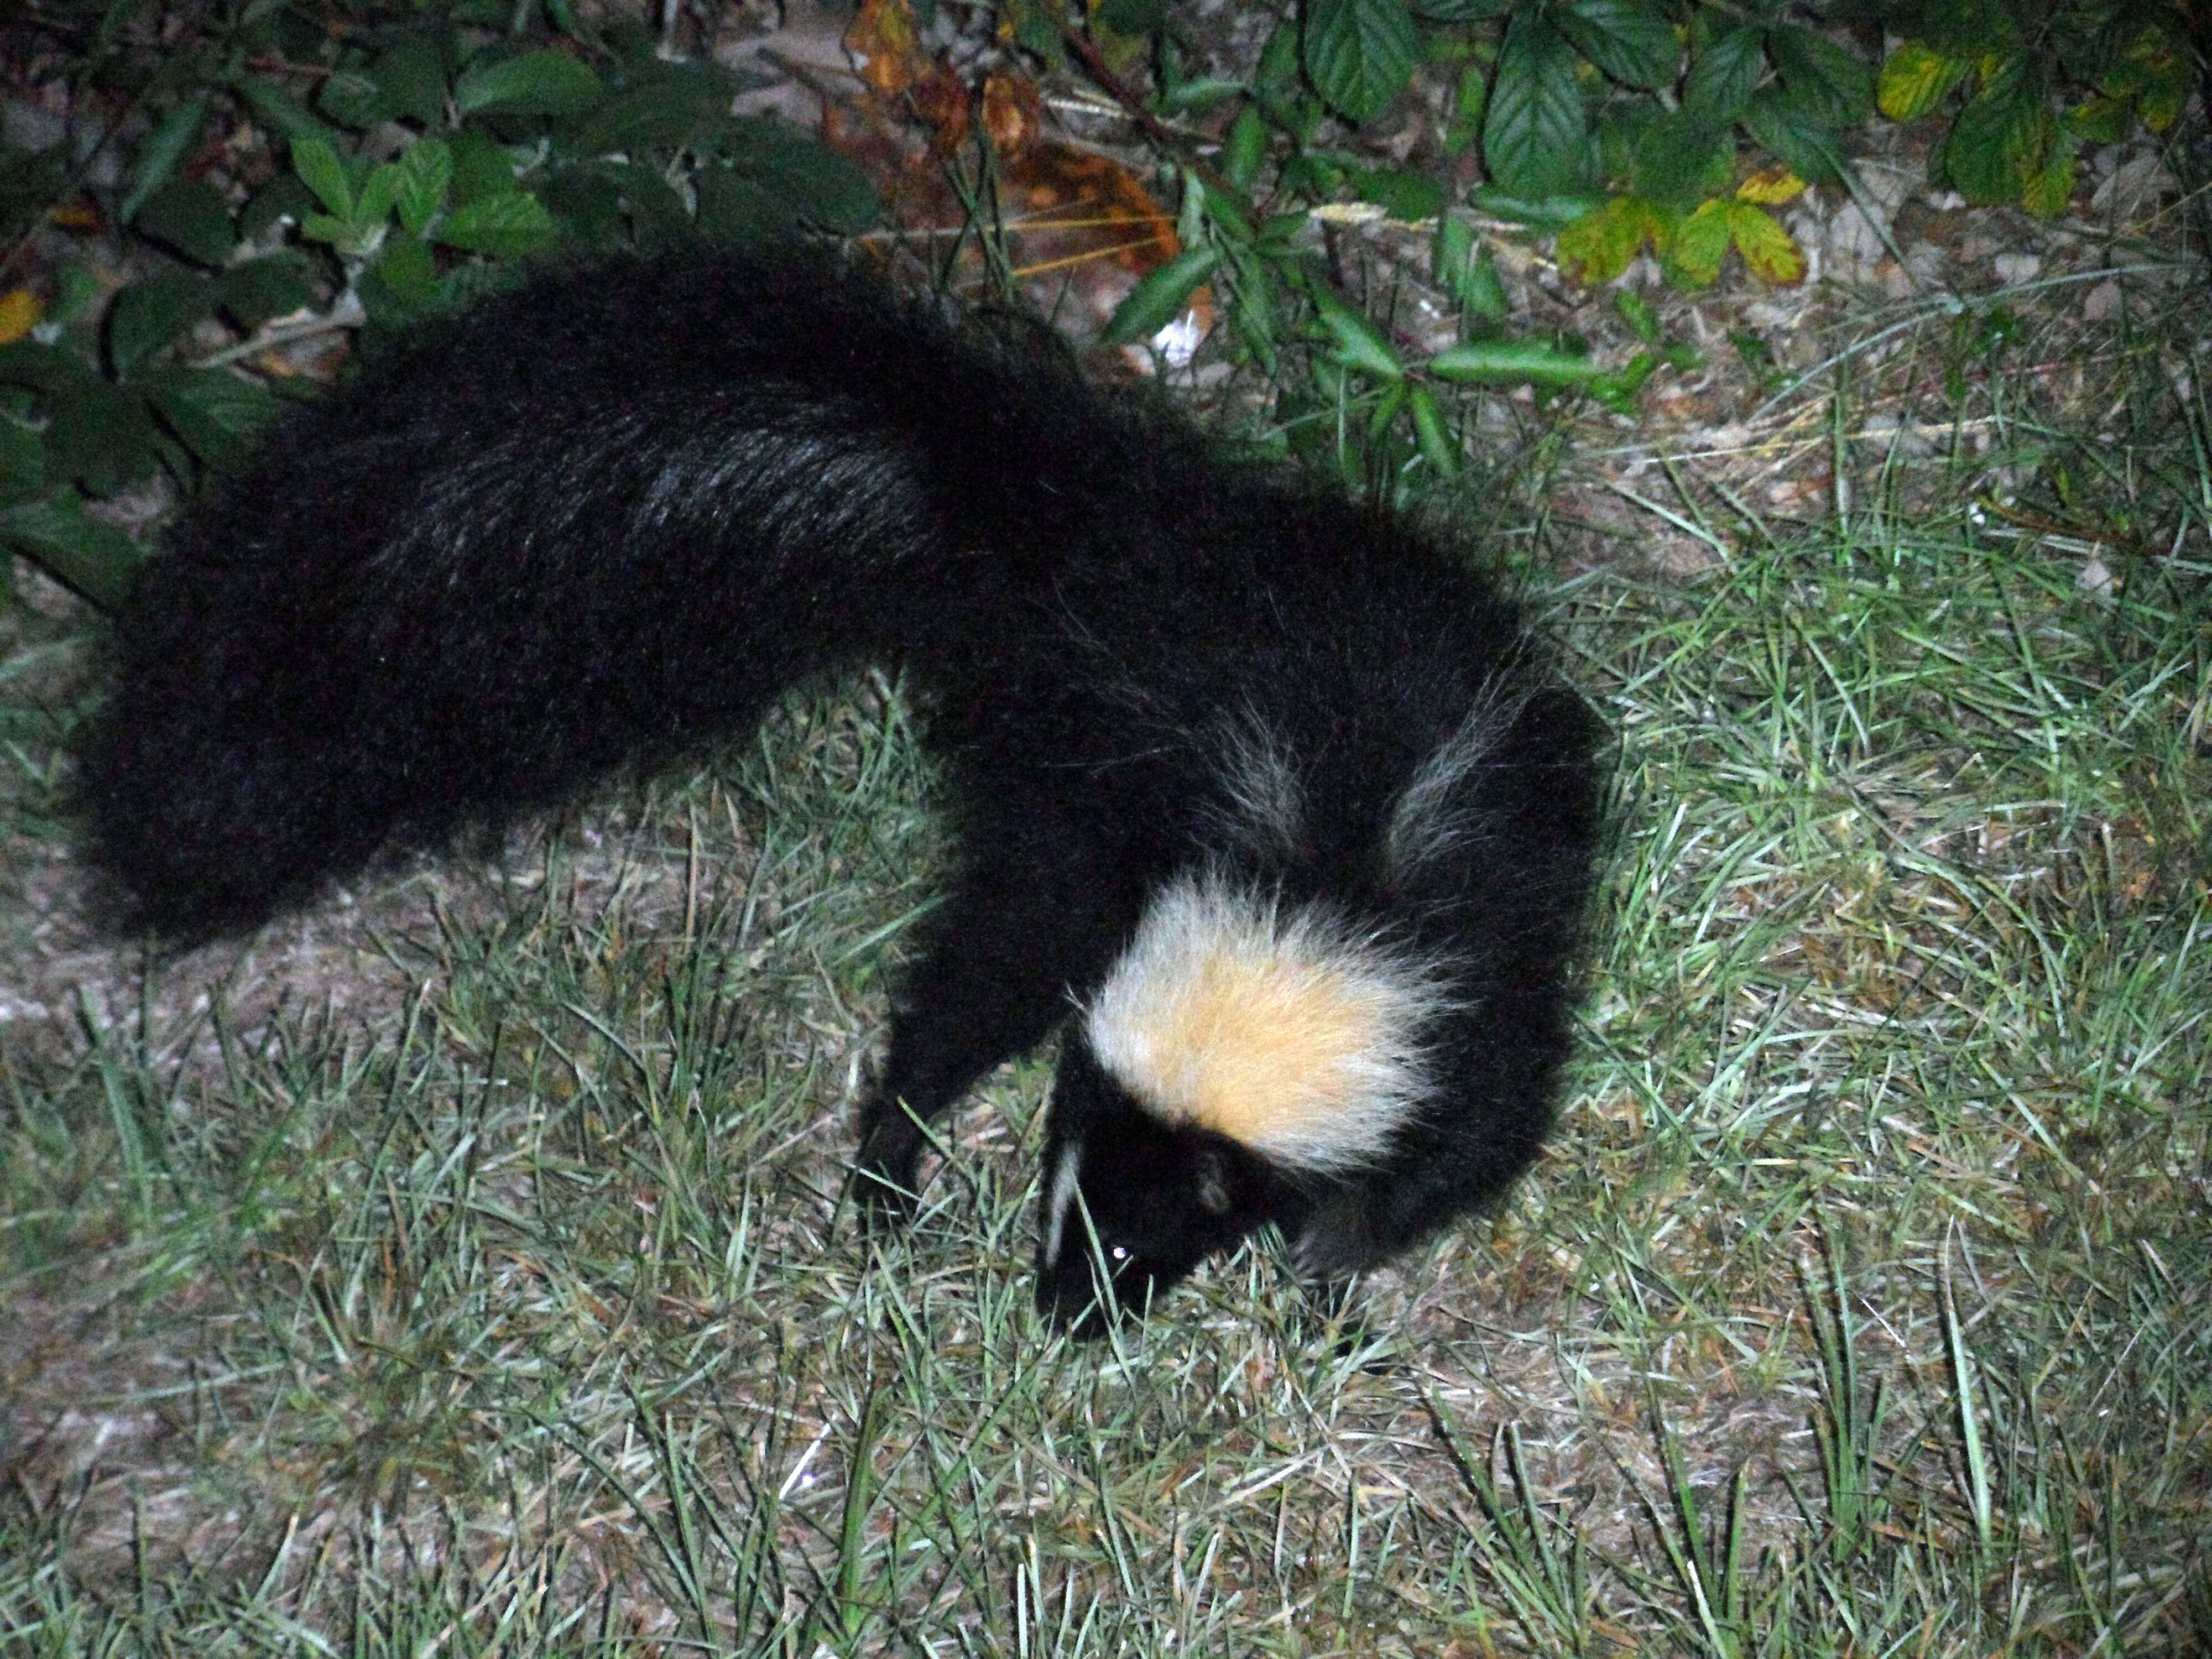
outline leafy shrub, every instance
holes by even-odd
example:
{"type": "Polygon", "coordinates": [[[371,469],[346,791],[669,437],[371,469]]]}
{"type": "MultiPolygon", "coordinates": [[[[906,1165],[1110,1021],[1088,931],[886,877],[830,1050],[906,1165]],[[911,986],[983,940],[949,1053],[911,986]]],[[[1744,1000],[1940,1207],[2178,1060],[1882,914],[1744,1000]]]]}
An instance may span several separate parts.
{"type": "MultiPolygon", "coordinates": [[[[649,250],[686,236],[740,243],[811,226],[843,234],[871,228],[879,216],[872,186],[852,165],[783,120],[729,113],[745,81],[714,64],[664,62],[642,27],[564,33],[555,45],[486,31],[466,3],[392,20],[367,7],[333,34],[302,9],[261,3],[244,9],[244,21],[132,90],[157,119],[138,143],[113,215],[161,257],[156,268],[107,299],[82,271],[73,273],[40,325],[0,346],[0,547],[27,556],[98,603],[112,604],[126,588],[138,554],[130,539],[84,507],[164,473],[186,489],[242,461],[273,410],[272,392],[230,367],[245,351],[194,345],[200,325],[217,319],[252,343],[282,337],[282,324],[333,294],[373,331],[394,330],[495,285],[522,258],[556,246],[586,255],[649,250]],[[289,164],[238,204],[188,165],[240,116],[277,139],[289,164]]],[[[0,210],[21,228],[68,191],[72,180],[58,152],[0,161],[0,210]]],[[[147,52],[124,44],[87,64],[87,82],[142,74],[147,52]]]]}
{"type": "MultiPolygon", "coordinates": [[[[1603,368],[1576,339],[1504,337],[1505,290],[1453,206],[1447,168],[1473,152],[1486,176],[1469,204],[1557,236],[1561,268],[1591,284],[1615,279],[1647,248],[1677,287],[1715,281],[1732,251],[1760,282],[1796,282],[1806,261],[1772,210],[1809,184],[1849,185],[1851,136],[1875,114],[1945,123],[1930,170],[1970,199],[2055,213],[2068,198],[2081,147],[2176,119],[2195,75],[2183,0],[1866,0],[1856,10],[1767,0],[1314,0],[1279,20],[1249,76],[1236,81],[1188,74],[1186,38],[1164,0],[995,0],[999,40],[1054,70],[1090,74],[1132,109],[1181,179],[1180,251],[1140,283],[1107,328],[1109,343],[1146,341],[1210,286],[1227,355],[1269,375],[1285,407],[1282,428],[1359,489],[1396,489],[1412,470],[1452,473],[1462,449],[1446,392],[1466,382],[1572,389],[1625,410],[1660,362],[1687,360],[1650,328],[1628,366],[1603,368]],[[1335,289],[1310,228],[1347,198],[1397,220],[1437,222],[1432,276],[1460,308],[1462,343],[1423,358],[1335,289]],[[1419,76],[1448,94],[1439,155],[1420,167],[1377,166],[1352,131],[1397,106],[1419,76]]],[[[78,82],[131,101],[145,130],[101,206],[158,264],[118,291],[76,269],[27,334],[28,294],[1,295],[0,541],[103,604],[127,586],[136,547],[85,506],[162,474],[188,489],[248,453],[274,395],[234,365],[288,329],[396,331],[506,280],[517,261],[551,248],[587,256],[653,249],[690,236],[733,244],[808,229],[850,234],[878,222],[872,188],[854,165],[782,120],[730,112],[747,80],[709,61],[668,61],[641,23],[587,27],[567,2],[342,0],[334,9],[256,0],[181,49],[134,35],[134,0],[110,0],[86,35],[78,82]],[[243,199],[208,182],[204,160],[249,123],[283,163],[243,199]]],[[[0,232],[16,238],[57,204],[82,199],[77,173],[58,145],[42,154],[0,153],[0,232]]],[[[865,0],[871,36],[917,52],[934,0],[865,0]]]]}

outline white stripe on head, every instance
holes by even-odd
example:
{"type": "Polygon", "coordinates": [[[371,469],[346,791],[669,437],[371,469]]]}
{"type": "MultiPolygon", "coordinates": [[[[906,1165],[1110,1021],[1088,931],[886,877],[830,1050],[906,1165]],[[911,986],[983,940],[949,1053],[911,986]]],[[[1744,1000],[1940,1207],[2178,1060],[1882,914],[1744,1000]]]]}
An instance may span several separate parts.
{"type": "Polygon", "coordinates": [[[1070,1139],[1063,1145],[1055,1165],[1047,1205],[1047,1228],[1043,1266],[1048,1272],[1055,1268],[1063,1247],[1064,1233],[1068,1212],[1078,1190],[1082,1146],[1079,1140],[1070,1139]]]}
{"type": "Polygon", "coordinates": [[[1463,796],[1470,781],[1510,730],[1526,706],[1526,695],[1510,695],[1494,679],[1483,686],[1459,726],[1425,757],[1400,795],[1389,823],[1384,848],[1390,871],[1401,874],[1451,854],[1482,833],[1481,816],[1463,796]]]}
{"type": "Polygon", "coordinates": [[[1445,1001],[1431,966],[1363,938],[1315,906],[1285,915],[1276,902],[1208,874],[1183,877],[1154,896],[1130,944],[1090,1005],[1085,1031],[1098,1061],[1141,1104],[1167,1123],[1203,1126],[1290,1167],[1335,1170],[1370,1162],[1385,1152],[1396,1128],[1419,1109],[1431,1087],[1421,1034],[1445,1001]]]}
{"type": "Polygon", "coordinates": [[[1291,755],[1256,714],[1248,709],[1241,716],[1224,717],[1216,737],[1216,776],[1226,802],[1219,817],[1234,838],[1262,855],[1294,856],[1305,837],[1304,788],[1291,755]]]}

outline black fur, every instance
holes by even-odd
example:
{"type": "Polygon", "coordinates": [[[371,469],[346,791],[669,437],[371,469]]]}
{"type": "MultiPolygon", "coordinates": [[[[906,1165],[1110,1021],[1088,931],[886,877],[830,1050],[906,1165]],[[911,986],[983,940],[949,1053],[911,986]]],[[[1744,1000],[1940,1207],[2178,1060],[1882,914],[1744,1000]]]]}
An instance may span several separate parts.
{"type": "MultiPolygon", "coordinates": [[[[1516,610],[1427,536],[1284,471],[1236,465],[1157,404],[1098,390],[1037,342],[962,325],[806,255],[603,270],[504,296],[290,422],[253,468],[176,531],[120,622],[117,690],[84,759],[94,854],[134,899],[138,924],[183,942],[252,927],[390,845],[426,844],[558,802],[615,767],[655,764],[745,726],[794,680],[866,661],[903,667],[953,786],[960,861],[951,894],[927,921],[863,1119],[863,1166],[887,1192],[911,1190],[927,1124],[997,1062],[1038,1045],[1101,983],[1153,892],[1206,868],[1297,906],[1318,900],[1352,927],[1438,964],[1454,1005],[1425,1034],[1436,1097],[1373,1167],[1328,1178],[1279,1169],[1218,1137],[1155,1122],[1068,1036],[1045,1167],[1072,1136],[1085,1143],[1081,1200],[1129,1298],[1274,1219],[1315,1274],[1340,1277],[1398,1250],[1501,1189],[1535,1152],[1567,1031],[1569,963],[1599,828],[1596,720],[1529,644],[1516,610]],[[1480,760],[1428,809],[1452,823],[1416,861],[1388,855],[1389,823],[1419,766],[1483,707],[1500,711],[1480,760]],[[1280,751],[1301,809],[1284,834],[1257,833],[1224,781],[1224,735],[1255,725],[1280,751]]],[[[1063,1251],[1039,1297],[1066,1314],[1092,1297],[1089,1249],[1063,1251]]]]}

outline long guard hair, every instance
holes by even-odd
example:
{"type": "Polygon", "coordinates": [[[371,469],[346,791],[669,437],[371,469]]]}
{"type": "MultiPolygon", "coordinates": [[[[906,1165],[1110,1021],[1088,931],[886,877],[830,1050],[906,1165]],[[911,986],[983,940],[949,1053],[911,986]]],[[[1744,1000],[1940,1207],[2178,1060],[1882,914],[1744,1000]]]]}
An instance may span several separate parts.
{"type": "Polygon", "coordinates": [[[902,668],[952,788],[957,865],[895,1002],[888,1050],[861,1111],[861,1183],[880,1213],[896,1214],[915,1186],[926,1130],[988,1069],[1064,1028],[1043,1161],[1040,1306],[1089,1328],[1272,1221],[1309,1274],[1332,1281],[1378,1261],[1498,1194],[1534,1156],[1567,1038],[1572,961],[1600,828],[1599,726],[1504,599],[1431,536],[1285,471],[1237,463],[1151,399],[1099,389],[1039,341],[957,321],[811,254],[700,257],[545,279],[493,301],[289,422],[254,465],[173,532],[119,623],[114,695],[84,756],[94,854],[131,900],[136,924],[182,943],[252,927],[389,847],[428,845],[560,802],[613,769],[652,767],[743,731],[796,681],[870,662],[902,668]]]}

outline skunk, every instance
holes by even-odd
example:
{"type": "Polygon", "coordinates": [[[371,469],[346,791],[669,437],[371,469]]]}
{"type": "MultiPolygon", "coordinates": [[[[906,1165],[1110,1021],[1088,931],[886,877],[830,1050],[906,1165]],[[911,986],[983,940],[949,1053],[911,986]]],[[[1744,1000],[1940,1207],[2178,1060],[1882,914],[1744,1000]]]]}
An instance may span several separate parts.
{"type": "Polygon", "coordinates": [[[910,1204],[929,1127],[989,1069],[1066,1028],[1048,1110],[1037,1300],[1045,1314],[1091,1331],[1273,1222],[1305,1275],[1339,1283],[1498,1194],[1534,1158],[1569,1032],[1574,958],[1601,827],[1600,725],[1504,599],[1433,536],[1282,469],[1237,460],[1150,397],[1094,386],[1044,332],[957,319],[812,253],[702,255],[544,277],[489,302],[289,422],[258,462],[173,533],[118,620],[114,690],[82,758],[91,850],[140,927],[182,944],[253,927],[391,846],[428,845],[558,803],[615,769],[659,765],[743,731],[794,682],[871,663],[902,670],[951,785],[957,854],[948,895],[925,922],[860,1121],[860,1184],[874,1215],[896,1219],[910,1204]]]}

